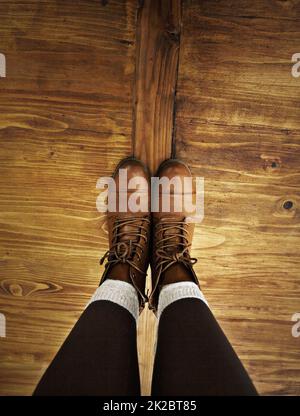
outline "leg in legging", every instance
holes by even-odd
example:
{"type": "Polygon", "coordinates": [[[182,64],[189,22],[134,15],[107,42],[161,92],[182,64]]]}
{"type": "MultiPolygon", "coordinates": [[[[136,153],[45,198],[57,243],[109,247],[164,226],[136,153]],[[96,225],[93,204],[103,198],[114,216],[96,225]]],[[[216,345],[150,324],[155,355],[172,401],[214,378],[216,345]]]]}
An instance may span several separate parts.
{"type": "MultiPolygon", "coordinates": [[[[152,384],[152,395],[257,395],[256,390],[243,366],[206,303],[201,297],[185,297],[168,304],[162,311],[159,321],[157,346],[152,384]]],[[[163,295],[164,288],[160,295],[160,302],[163,295]]],[[[161,300],[166,304],[165,299],[161,300]]]]}
{"type": "MultiPolygon", "coordinates": [[[[120,284],[123,295],[122,299],[128,301],[131,295],[134,301],[135,289],[125,282],[114,282],[108,281],[99,287],[100,295],[86,309],[60,349],[36,388],[34,395],[140,395],[140,386],[136,340],[136,320],[133,314],[126,308],[115,302],[119,295],[114,295],[115,287],[120,284]],[[109,296],[102,296],[105,288],[109,291],[109,296]],[[127,284],[129,295],[123,292],[127,284]],[[105,300],[114,296],[113,301],[105,300]],[[112,283],[113,287],[109,287],[112,283]]],[[[136,296],[136,304],[134,308],[138,311],[138,301],[136,296]]]]}

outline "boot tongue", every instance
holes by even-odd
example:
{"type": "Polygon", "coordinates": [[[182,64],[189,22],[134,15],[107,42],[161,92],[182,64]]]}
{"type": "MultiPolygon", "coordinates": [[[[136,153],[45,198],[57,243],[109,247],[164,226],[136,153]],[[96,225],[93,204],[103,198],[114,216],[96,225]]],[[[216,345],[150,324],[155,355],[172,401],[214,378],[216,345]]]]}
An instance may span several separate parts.
{"type": "MultiPolygon", "coordinates": [[[[182,263],[178,261],[165,270],[161,278],[161,285],[165,285],[182,281],[193,281],[192,275],[190,270],[187,266],[182,263]]],[[[171,227],[164,232],[164,237],[173,236],[165,243],[173,246],[168,247],[164,250],[168,253],[173,257],[175,254],[180,253],[184,250],[185,244],[184,246],[185,240],[183,237],[186,233],[180,228],[171,227]]],[[[173,221],[180,222],[184,222],[186,217],[176,217],[173,221]]],[[[183,227],[183,225],[179,224],[178,223],[178,227],[183,227]]]]}
{"type": "Polygon", "coordinates": [[[133,225],[131,224],[127,224],[119,228],[119,233],[123,233],[122,234],[118,239],[119,242],[124,241],[122,242],[126,241],[131,240],[135,242],[138,240],[138,236],[136,235],[138,231],[138,226],[142,225],[141,224],[141,221],[139,224],[138,222],[133,225]]]}
{"type": "Polygon", "coordinates": [[[123,235],[118,237],[118,243],[120,243],[118,247],[118,254],[123,254],[129,247],[131,245],[129,256],[131,258],[135,251],[135,249],[134,245],[130,244],[130,242],[135,243],[139,241],[140,237],[138,234],[139,232],[139,228],[142,224],[142,220],[140,221],[136,220],[133,224],[124,224],[123,226],[119,227],[118,233],[123,235]]]}
{"type": "MultiPolygon", "coordinates": [[[[171,227],[164,231],[164,238],[171,237],[171,238],[166,241],[166,245],[173,245],[170,247],[166,247],[166,251],[170,254],[178,253],[182,251],[184,247],[181,243],[184,241],[182,237],[185,233],[181,229],[177,228],[182,226],[178,224],[178,226],[176,227],[175,226],[171,227]]],[[[179,218],[181,217],[176,217],[175,219],[174,217],[174,222],[180,222],[184,221],[185,217],[179,218]]]]}

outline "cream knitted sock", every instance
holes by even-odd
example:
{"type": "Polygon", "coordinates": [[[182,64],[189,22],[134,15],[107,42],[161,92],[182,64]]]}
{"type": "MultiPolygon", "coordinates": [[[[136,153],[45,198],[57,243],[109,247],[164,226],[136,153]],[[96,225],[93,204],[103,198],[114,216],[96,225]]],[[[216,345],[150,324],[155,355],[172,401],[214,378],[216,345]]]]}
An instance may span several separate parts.
{"type": "Polygon", "coordinates": [[[136,291],[134,287],[130,284],[126,282],[118,280],[107,279],[97,288],[90,301],[87,306],[92,302],[104,300],[112,302],[117,304],[121,306],[131,313],[137,322],[139,314],[139,305],[138,296],[136,291]]]}
{"type": "Polygon", "coordinates": [[[201,290],[195,283],[187,281],[182,281],[184,282],[179,282],[166,285],[163,287],[159,295],[159,298],[157,314],[158,319],[159,319],[163,311],[167,306],[176,301],[181,299],[188,298],[197,298],[204,302],[208,307],[208,304],[201,290]]]}

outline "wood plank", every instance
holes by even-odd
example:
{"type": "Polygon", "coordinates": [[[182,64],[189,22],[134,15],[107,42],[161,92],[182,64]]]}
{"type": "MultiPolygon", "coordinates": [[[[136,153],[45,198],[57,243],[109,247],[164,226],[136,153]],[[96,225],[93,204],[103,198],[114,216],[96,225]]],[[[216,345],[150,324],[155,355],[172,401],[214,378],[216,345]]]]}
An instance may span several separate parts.
{"type": "Polygon", "coordinates": [[[174,106],[174,101],[176,90],[181,24],[181,0],[167,0],[162,2],[158,0],[146,0],[141,2],[138,10],[137,27],[135,95],[133,137],[134,143],[134,154],[148,164],[151,172],[155,172],[160,163],[171,156],[172,145],[174,106]]]}
{"type": "MultiPolygon", "coordinates": [[[[38,380],[82,312],[100,277],[97,259],[107,248],[106,217],[96,212],[95,203],[98,192],[95,187],[98,177],[111,174],[117,162],[132,152],[131,139],[133,132],[135,155],[148,162],[153,172],[161,160],[171,155],[173,116],[181,16],[177,1],[156,2],[145,1],[138,14],[138,54],[135,60],[136,2],[131,0],[83,1],[79,4],[66,0],[62,9],[55,0],[31,1],[1,1],[0,51],[7,55],[8,77],[0,80],[0,311],[7,316],[7,338],[0,340],[0,394],[31,394],[38,380]],[[137,82],[135,111],[138,122],[132,123],[132,87],[137,82]]],[[[291,336],[291,315],[299,311],[299,81],[290,76],[292,54],[299,51],[299,2],[265,1],[205,1],[185,0],[184,4],[182,45],[177,93],[176,140],[177,155],[188,162],[196,175],[204,176],[206,183],[206,210],[204,222],[197,227],[193,253],[200,259],[196,268],[203,289],[217,318],[249,371],[261,393],[300,394],[299,339],[291,336]],[[293,203],[292,208],[285,209],[286,200],[293,203]]],[[[153,314],[145,309],[139,322],[138,339],[142,393],[150,393],[156,321],[153,314]]]]}
{"type": "Polygon", "coordinates": [[[300,182],[300,81],[291,76],[291,56],[299,50],[300,2],[258,1],[203,1],[189,0],[184,3],[183,28],[176,108],[176,144],[177,156],[189,162],[194,174],[205,178],[205,219],[197,226],[192,253],[199,259],[196,269],[203,290],[215,315],[247,368],[261,394],[300,394],[300,338],[293,338],[291,316],[300,310],[299,260],[300,256],[299,212],[300,200],[299,188],[300,182]],[[286,209],[285,201],[291,201],[293,206],[286,209]]]}
{"type": "Polygon", "coordinates": [[[0,51],[7,57],[7,77],[0,80],[0,312],[5,314],[7,321],[7,337],[0,340],[0,395],[31,394],[37,382],[75,323],[98,284],[102,272],[97,261],[107,248],[107,233],[105,219],[96,209],[96,182],[99,177],[110,175],[121,158],[131,155],[132,107],[132,87],[134,71],[136,3],[131,1],[115,0],[100,2],[65,0],[63,6],[54,0],[28,2],[19,0],[9,0],[0,3],[0,51]]]}
{"type": "MultiPolygon", "coordinates": [[[[158,0],[147,0],[139,2],[137,17],[136,44],[136,67],[134,89],[134,108],[133,137],[134,155],[146,163],[153,174],[162,161],[171,157],[174,121],[174,108],[176,91],[181,25],[181,0],[167,0],[162,2],[158,0]]],[[[142,394],[150,395],[156,331],[156,319],[151,311],[145,309],[140,317],[138,327],[138,349],[142,394]]],[[[147,288],[151,288],[151,277],[148,275],[147,288]]]]}

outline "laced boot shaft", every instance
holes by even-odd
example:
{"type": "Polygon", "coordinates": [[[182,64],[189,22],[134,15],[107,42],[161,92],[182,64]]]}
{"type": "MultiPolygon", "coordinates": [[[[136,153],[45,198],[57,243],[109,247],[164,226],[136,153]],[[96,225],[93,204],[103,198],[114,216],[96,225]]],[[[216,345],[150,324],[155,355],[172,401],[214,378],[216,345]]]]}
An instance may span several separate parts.
{"type": "Polygon", "coordinates": [[[156,260],[155,269],[161,274],[162,274],[175,263],[179,262],[189,267],[197,262],[197,258],[191,258],[190,255],[189,250],[191,246],[187,222],[186,224],[185,220],[179,220],[176,218],[162,218],[160,222],[156,223],[154,232],[156,236],[156,245],[155,254],[156,260]]]}
{"type": "Polygon", "coordinates": [[[142,279],[142,277],[146,278],[146,271],[144,270],[143,257],[148,256],[145,250],[148,246],[148,237],[150,222],[149,216],[142,217],[116,218],[112,231],[113,238],[111,247],[103,256],[100,261],[101,266],[107,259],[105,267],[107,269],[111,269],[111,277],[116,274],[116,270],[112,271],[113,266],[119,264],[123,265],[128,264],[129,279],[139,293],[143,301],[143,305],[147,301],[146,296],[140,289],[140,288],[135,281],[138,273],[142,279]]]}
{"type": "MultiPolygon", "coordinates": [[[[132,284],[137,291],[140,304],[140,310],[142,310],[147,300],[145,292],[145,286],[149,257],[148,253],[149,249],[150,219],[150,211],[148,206],[148,211],[135,213],[125,212],[109,212],[107,217],[109,238],[109,248],[100,261],[101,266],[105,262],[105,269],[100,284],[108,278],[118,280],[122,280],[132,284]]],[[[147,170],[142,163],[135,159],[131,158],[125,160],[120,163],[115,172],[114,177],[116,181],[116,200],[119,201],[120,194],[125,191],[119,184],[118,174],[119,169],[127,169],[127,183],[132,178],[136,176],[144,177],[149,185],[150,181],[147,170]]],[[[133,191],[126,190],[128,200],[133,191]]],[[[140,191],[146,193],[150,192],[150,186],[146,189],[140,191]]]]}
{"type": "MultiPolygon", "coordinates": [[[[149,307],[156,312],[159,294],[161,287],[167,284],[183,281],[191,281],[198,284],[198,280],[193,269],[193,265],[197,262],[197,259],[191,257],[190,252],[194,228],[194,224],[186,221],[187,216],[189,218],[191,213],[186,212],[183,204],[181,212],[165,212],[161,211],[153,214],[153,243],[151,264],[152,274],[152,291],[149,300],[149,307]]],[[[171,179],[175,176],[180,177],[183,183],[183,178],[187,177],[191,177],[191,173],[185,164],[177,160],[168,160],[161,165],[158,171],[157,175],[161,178],[165,176],[171,179]]],[[[182,189],[182,193],[171,193],[172,207],[174,203],[175,198],[181,198],[183,201],[184,189],[182,189]]],[[[159,207],[163,206],[160,202],[159,207]]],[[[189,192],[194,192],[190,189],[189,192]]],[[[159,198],[162,198],[162,193],[159,198]]]]}

